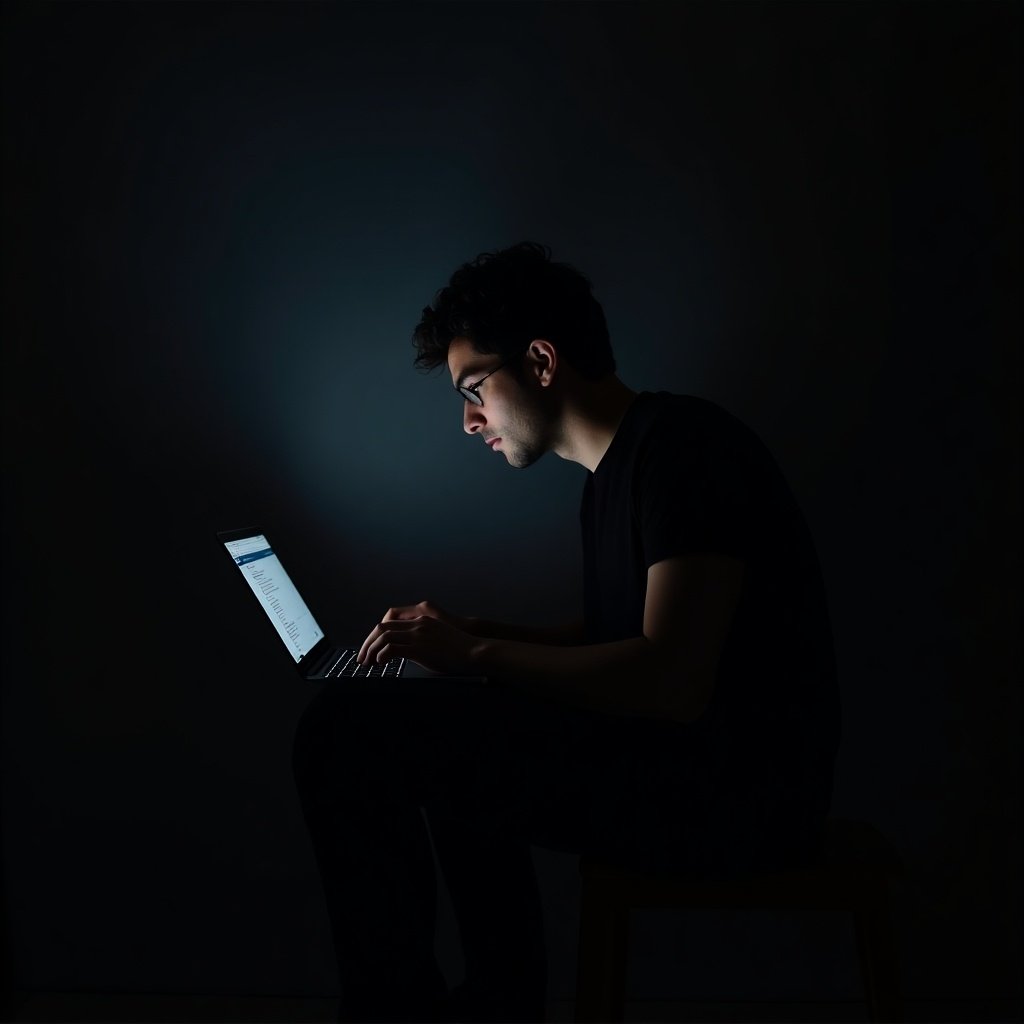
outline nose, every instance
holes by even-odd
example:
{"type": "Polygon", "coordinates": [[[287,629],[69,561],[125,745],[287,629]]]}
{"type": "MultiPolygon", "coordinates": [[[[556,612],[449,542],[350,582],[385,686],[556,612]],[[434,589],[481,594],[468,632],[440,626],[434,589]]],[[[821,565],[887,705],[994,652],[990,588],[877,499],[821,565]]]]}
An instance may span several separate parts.
{"type": "Polygon", "coordinates": [[[468,401],[464,401],[464,415],[463,419],[465,432],[469,434],[473,434],[479,431],[487,420],[482,411],[482,407],[468,401]]]}

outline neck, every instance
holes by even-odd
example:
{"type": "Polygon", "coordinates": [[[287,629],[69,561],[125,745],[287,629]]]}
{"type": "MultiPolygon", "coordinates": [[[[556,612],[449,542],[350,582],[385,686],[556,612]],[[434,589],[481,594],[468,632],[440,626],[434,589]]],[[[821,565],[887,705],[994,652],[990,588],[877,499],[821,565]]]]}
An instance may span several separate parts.
{"type": "Polygon", "coordinates": [[[561,457],[580,464],[593,473],[609,447],[626,412],[636,397],[636,393],[614,375],[597,382],[584,381],[569,394],[565,396],[558,441],[551,449],[561,457]]]}

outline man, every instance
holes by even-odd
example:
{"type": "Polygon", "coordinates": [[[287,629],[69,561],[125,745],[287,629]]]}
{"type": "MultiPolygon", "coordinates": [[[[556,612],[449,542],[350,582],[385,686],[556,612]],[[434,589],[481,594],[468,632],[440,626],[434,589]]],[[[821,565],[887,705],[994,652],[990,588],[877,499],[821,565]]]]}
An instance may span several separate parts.
{"type": "Polygon", "coordinates": [[[342,985],[343,1020],[543,1020],[546,978],[543,921],[529,845],[593,855],[640,869],[675,869],[710,875],[796,864],[812,857],[830,797],[839,718],[831,634],[820,573],[806,525],[774,460],[747,427],[713,404],[693,397],[634,392],[617,377],[604,314],[585,277],[531,242],[466,263],[425,311],[414,337],[421,369],[445,365],[464,404],[464,429],[521,469],[551,451],[588,469],[581,510],[584,562],[583,619],[543,630],[454,615],[428,602],[390,609],[368,635],[358,655],[363,664],[401,655],[441,675],[427,680],[361,681],[319,694],[300,722],[295,749],[296,778],[327,896],[342,985]],[[431,840],[452,898],[466,956],[466,981],[450,995],[432,953],[436,892],[431,840]],[[485,686],[458,677],[487,677],[485,686]]]}

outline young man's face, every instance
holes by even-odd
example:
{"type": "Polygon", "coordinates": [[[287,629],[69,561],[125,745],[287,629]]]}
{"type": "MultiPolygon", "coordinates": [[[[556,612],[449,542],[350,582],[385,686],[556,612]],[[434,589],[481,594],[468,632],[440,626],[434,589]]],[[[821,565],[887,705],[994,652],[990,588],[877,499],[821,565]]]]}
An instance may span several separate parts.
{"type": "MultiPolygon", "coordinates": [[[[478,406],[464,399],[463,422],[466,433],[479,435],[493,450],[502,452],[510,466],[523,469],[536,461],[551,447],[549,435],[550,431],[541,407],[538,394],[534,394],[529,378],[521,383],[513,371],[524,364],[524,357],[518,357],[482,382],[478,394],[484,404],[478,406]]],[[[458,338],[451,342],[448,353],[448,366],[454,385],[473,385],[503,363],[501,355],[478,353],[468,339],[458,338]]]]}

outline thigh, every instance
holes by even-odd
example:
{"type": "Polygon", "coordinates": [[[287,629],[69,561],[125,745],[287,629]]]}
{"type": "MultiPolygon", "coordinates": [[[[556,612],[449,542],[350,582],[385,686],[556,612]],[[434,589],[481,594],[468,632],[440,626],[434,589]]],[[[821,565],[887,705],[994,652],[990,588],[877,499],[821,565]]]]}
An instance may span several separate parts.
{"type": "Polygon", "coordinates": [[[431,820],[446,819],[470,822],[481,842],[515,838],[550,849],[583,854],[641,869],[661,865],[700,870],[712,855],[714,786],[709,783],[700,730],[672,723],[593,712],[546,700],[531,692],[444,677],[348,681],[322,690],[305,712],[296,737],[297,758],[315,756],[317,777],[348,799],[372,802],[375,814],[385,813],[389,801],[418,804],[431,820]]]}

